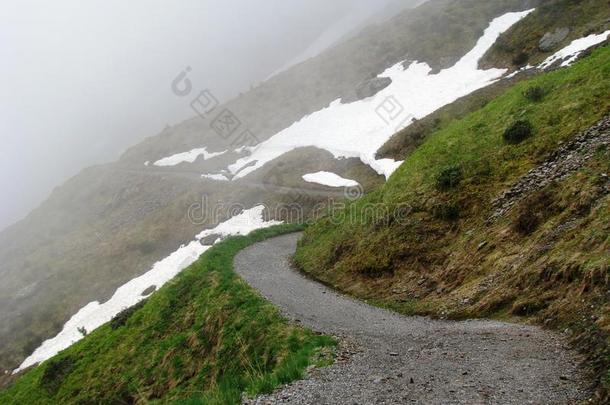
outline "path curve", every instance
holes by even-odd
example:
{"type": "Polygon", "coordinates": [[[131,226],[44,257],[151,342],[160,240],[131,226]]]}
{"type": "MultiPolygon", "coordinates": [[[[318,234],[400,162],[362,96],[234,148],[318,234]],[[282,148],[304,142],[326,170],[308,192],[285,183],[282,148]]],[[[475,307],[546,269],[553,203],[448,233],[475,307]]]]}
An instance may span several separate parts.
{"type": "Polygon", "coordinates": [[[312,371],[307,379],[292,384],[269,396],[261,397],[249,402],[257,404],[278,403],[311,404],[520,404],[572,404],[589,397],[579,366],[579,358],[569,351],[564,341],[556,335],[531,326],[479,320],[460,322],[431,320],[427,318],[402,316],[341,295],[291,269],[290,256],[294,253],[300,234],[290,234],[259,243],[241,252],[235,259],[235,269],[248,283],[281,309],[286,316],[316,331],[340,337],[342,349],[338,361],[333,366],[312,371]]]}

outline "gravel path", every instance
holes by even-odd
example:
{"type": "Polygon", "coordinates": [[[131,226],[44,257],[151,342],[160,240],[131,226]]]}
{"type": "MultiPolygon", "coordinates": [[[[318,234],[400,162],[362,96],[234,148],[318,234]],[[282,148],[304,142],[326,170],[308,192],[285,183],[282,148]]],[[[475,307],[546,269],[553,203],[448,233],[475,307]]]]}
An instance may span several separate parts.
{"type": "Polygon", "coordinates": [[[406,317],[380,309],[341,295],[307,278],[291,268],[290,261],[300,234],[292,234],[262,242],[243,251],[235,258],[235,269],[248,283],[281,309],[286,316],[314,330],[339,337],[342,342],[337,362],[331,367],[311,370],[307,379],[293,383],[271,395],[244,402],[252,404],[284,403],[301,404],[500,404],[572,404],[589,397],[578,365],[579,359],[569,351],[560,337],[531,326],[477,320],[462,322],[438,321],[420,317],[406,317]]]}

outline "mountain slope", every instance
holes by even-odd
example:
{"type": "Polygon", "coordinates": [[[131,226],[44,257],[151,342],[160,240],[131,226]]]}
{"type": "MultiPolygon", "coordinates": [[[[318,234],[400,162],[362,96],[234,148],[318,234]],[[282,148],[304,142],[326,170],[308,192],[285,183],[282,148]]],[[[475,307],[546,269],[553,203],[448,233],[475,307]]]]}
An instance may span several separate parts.
{"type": "MultiPolygon", "coordinates": [[[[329,153],[310,149],[305,155],[299,152],[277,159],[242,181],[222,182],[201,179],[202,174],[216,172],[244,154],[232,151],[241,145],[237,139],[223,139],[210,128],[212,116],[205,119],[198,117],[167,129],[128,150],[118,162],[85,170],[54,191],[48,200],[23,221],[0,234],[0,273],[4,281],[0,286],[0,369],[12,370],[43,341],[58,332],[71,315],[90,302],[108,300],[117,287],[149,270],[155,262],[165,257],[204,228],[212,227],[230,215],[228,211],[217,217],[195,222],[189,215],[190,209],[201,204],[203,194],[212,202],[221,201],[227,208],[240,203],[245,209],[262,201],[272,208],[297,202],[307,211],[319,204],[343,197],[342,190],[313,186],[300,177],[323,169],[357,180],[367,192],[384,180],[357,159],[337,161],[329,153]],[[225,155],[170,167],[144,166],[149,162],[204,146],[211,152],[231,151],[225,155]],[[276,176],[275,167],[281,167],[281,176],[276,176]]],[[[218,108],[231,110],[259,140],[263,141],[314,111],[320,110],[339,97],[352,96],[358,85],[406,58],[426,61],[435,69],[449,66],[470,49],[493,18],[506,12],[525,9],[522,0],[434,0],[374,27],[315,58],[298,65],[218,108]]],[[[210,83],[193,83],[195,90],[184,102],[189,103],[210,83]]],[[[283,215],[285,210],[270,209],[272,215],[283,215]]]]}
{"type": "MultiPolygon", "coordinates": [[[[356,159],[336,160],[331,153],[314,148],[295,150],[274,160],[245,178],[226,182],[202,180],[200,174],[218,172],[247,152],[212,132],[209,121],[198,118],[170,128],[128,151],[118,163],[86,170],[59,189],[38,211],[0,236],[1,274],[8,283],[0,287],[2,314],[0,365],[12,368],[88,301],[107,299],[118,286],[140,274],[198,233],[238,213],[231,208],[212,218],[191,209],[203,205],[202,196],[240,210],[265,201],[269,219],[291,217],[285,206],[298,203],[304,210],[298,220],[344,197],[343,190],[306,184],[302,175],[327,170],[357,181],[372,194],[310,227],[296,257],[303,269],[326,282],[355,295],[404,312],[456,318],[488,316],[537,321],[569,333],[588,353],[601,382],[608,367],[608,173],[607,125],[610,57],[607,46],[573,67],[526,80],[537,72],[527,72],[466,97],[399,133],[379,154],[407,160],[386,185],[372,169],[356,159]],[[201,147],[219,156],[169,167],[154,165],[159,159],[201,147]]],[[[258,344],[266,345],[274,355],[263,354],[263,377],[243,369],[249,362],[234,356],[197,358],[188,349],[204,350],[216,337],[249,332],[231,329],[243,321],[257,331],[259,318],[219,292],[245,293],[226,269],[226,259],[218,272],[227,289],[214,290],[215,277],[200,287],[196,265],[150,299],[134,318],[144,323],[115,329],[107,324],[50,362],[27,373],[5,395],[6,400],[49,401],[78,399],[93,401],[102,396],[109,401],[186,397],[203,385],[211,398],[237,400],[242,389],[258,393],[297,376],[311,359],[312,348],[329,344],[298,329],[301,344],[292,346],[285,334],[262,336],[266,342],[226,343],[227,351],[240,349],[259,361],[258,344]],[[196,342],[189,337],[203,313],[227,310],[229,315],[212,317],[211,333],[196,342]],[[284,369],[282,354],[292,353],[299,363],[284,369]],[[181,326],[167,322],[175,307],[181,326]],[[198,301],[198,294],[209,294],[214,300],[198,301]],[[237,377],[220,385],[223,375],[237,377]]],[[[473,47],[491,20],[504,12],[522,10],[539,2],[464,0],[437,0],[404,14],[278,76],[222,107],[228,107],[263,141],[339,97],[353,97],[360,84],[398,61],[420,59],[430,63],[434,73],[452,65],[473,47]]],[[[268,322],[283,331],[294,330],[274,314],[268,322]]],[[[524,25],[508,31],[504,41],[516,41],[524,25]]],[[[542,3],[572,8],[575,3],[555,0],[542,3]]],[[[539,25],[540,12],[522,20],[539,25]]],[[[518,46],[532,46],[538,33],[518,46]]],[[[579,33],[587,18],[576,18],[579,33]]],[[[506,54],[493,63],[507,63],[506,54]]]]}
{"type": "Polygon", "coordinates": [[[164,402],[189,399],[194,402],[216,404],[239,403],[244,391],[251,395],[268,392],[279,384],[289,382],[301,376],[309,364],[322,364],[332,359],[333,339],[315,335],[283,320],[278,310],[264,300],[235,275],[232,269],[233,256],[244,247],[267,238],[298,229],[294,226],[284,226],[256,232],[247,237],[236,237],[223,242],[206,253],[195,263],[146,301],[124,312],[105,325],[43,365],[27,373],[6,391],[0,393],[0,402],[4,404],[45,403],[139,403],[151,401],[164,402]]]}
{"type": "Polygon", "coordinates": [[[407,159],[385,185],[369,195],[309,227],[296,255],[296,261],[307,272],[329,284],[358,297],[374,301],[403,312],[455,318],[480,317],[533,320],[569,333],[588,355],[603,387],[608,367],[608,270],[610,243],[608,228],[610,151],[608,147],[608,119],[604,118],[610,111],[610,49],[606,46],[574,66],[520,82],[481,108],[458,120],[442,122],[407,159]],[[506,130],[517,122],[527,122],[532,134],[516,144],[503,139],[506,130]],[[530,181],[522,193],[502,193],[536,168],[550,182],[530,181]],[[569,140],[598,123],[597,127],[579,139],[590,139],[570,145],[569,140]],[[497,217],[495,212],[507,198],[512,200],[508,211],[497,217]],[[570,169],[553,180],[553,169],[564,164],[570,169]],[[556,151],[563,142],[568,152],[556,151]],[[534,92],[543,94],[540,98],[531,96],[534,92]]]}

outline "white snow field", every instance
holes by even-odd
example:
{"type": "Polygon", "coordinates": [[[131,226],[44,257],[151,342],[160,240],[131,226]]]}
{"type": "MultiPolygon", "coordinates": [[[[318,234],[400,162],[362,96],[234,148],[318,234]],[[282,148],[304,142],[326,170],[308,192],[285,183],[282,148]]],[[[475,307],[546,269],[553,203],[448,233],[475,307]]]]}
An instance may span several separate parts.
{"type": "Polygon", "coordinates": [[[119,287],[109,300],[101,304],[96,301],[89,303],[67,321],[59,334],[54,337],[43,342],[13,373],[18,372],[48,359],[84,337],[77,329],[83,327],[89,332],[108,322],[121,311],[136,304],[146,297],[142,295],[143,291],[152,286],[159,288],[173,278],[184,269],[193,263],[206,251],[213,246],[203,245],[199,242],[205,236],[217,234],[222,236],[216,242],[225,237],[235,235],[245,235],[255,230],[277,225],[281,223],[277,221],[265,221],[262,217],[264,206],[256,206],[239,214],[220,224],[215,228],[203,232],[187,245],[184,245],[164,259],[156,263],[151,270],[119,287]]]}
{"type": "Polygon", "coordinates": [[[355,187],[360,184],[356,181],[344,178],[332,172],[321,171],[319,172],[307,174],[301,177],[307,182],[319,184],[321,185],[333,187],[355,187]]]}
{"type": "Polygon", "coordinates": [[[537,66],[528,65],[521,68],[506,76],[505,79],[510,79],[522,72],[534,69],[538,69],[543,70],[549,68],[557,62],[562,61],[560,67],[568,67],[578,60],[579,56],[586,50],[607,40],[610,35],[610,30],[600,34],[593,34],[573,41],[567,46],[549,57],[537,66]]]}
{"type": "Polygon", "coordinates": [[[296,148],[312,146],[329,151],[336,158],[357,158],[387,178],[396,170],[401,163],[388,159],[377,160],[375,156],[377,150],[399,130],[411,124],[413,118],[420,119],[459,98],[488,85],[499,79],[506,73],[505,69],[478,70],[478,61],[495,42],[499,35],[533,11],[508,13],[493,20],[473,49],[452,67],[441,71],[437,74],[431,74],[431,67],[425,63],[413,62],[406,70],[400,62],[378,76],[392,78],[392,84],[373,97],[343,105],[339,99],[333,102],[326,108],[307,116],[258,145],[247,149],[252,153],[229,166],[229,171],[235,175],[235,179],[241,178],[260,168],[265,164],[296,148]]]}
{"type": "Polygon", "coordinates": [[[610,30],[596,35],[594,34],[572,41],[572,43],[554,54],[545,60],[538,68],[544,69],[552,65],[558,61],[563,61],[561,67],[569,66],[576,61],[582,52],[607,40],[610,35],[610,30]]]}
{"type": "Polygon", "coordinates": [[[229,181],[229,180],[225,175],[221,174],[203,174],[201,177],[206,179],[218,181],[229,181]]]}
{"type": "Polygon", "coordinates": [[[203,148],[199,148],[186,152],[175,154],[171,156],[163,158],[159,160],[154,163],[155,166],[164,167],[174,166],[183,163],[192,163],[196,161],[199,156],[203,156],[204,160],[207,160],[217,156],[224,155],[227,151],[217,152],[208,152],[206,147],[203,148]]]}

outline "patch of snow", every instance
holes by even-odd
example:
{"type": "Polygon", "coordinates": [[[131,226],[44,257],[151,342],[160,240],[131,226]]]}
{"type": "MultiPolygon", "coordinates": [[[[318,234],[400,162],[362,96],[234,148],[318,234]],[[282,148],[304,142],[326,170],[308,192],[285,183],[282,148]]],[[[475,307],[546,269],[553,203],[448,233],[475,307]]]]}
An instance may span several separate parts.
{"type": "Polygon", "coordinates": [[[544,69],[552,65],[558,61],[563,61],[560,67],[565,67],[570,65],[576,61],[581,53],[586,50],[607,40],[610,35],[610,30],[603,33],[595,35],[595,34],[575,40],[569,45],[552,55],[539,65],[539,68],[544,69]]]}
{"type": "Polygon", "coordinates": [[[334,173],[325,171],[319,171],[319,172],[307,174],[302,177],[306,182],[319,184],[332,187],[355,187],[360,184],[356,181],[344,178],[334,173]]]}
{"type": "Polygon", "coordinates": [[[518,74],[525,71],[535,68],[535,66],[529,65],[529,64],[525,66],[506,76],[505,78],[508,79],[515,77],[518,74]]]}
{"type": "Polygon", "coordinates": [[[229,167],[229,171],[235,175],[234,179],[241,178],[260,168],[265,164],[296,148],[313,146],[329,151],[336,158],[357,158],[388,178],[401,163],[388,159],[379,160],[375,158],[376,151],[398,131],[411,124],[413,118],[423,118],[438,109],[474,91],[487,86],[500,78],[507,72],[503,69],[478,70],[479,60],[503,32],[534,10],[509,13],[493,20],[474,48],[452,67],[431,75],[431,67],[425,63],[415,62],[405,69],[400,62],[378,76],[392,78],[392,84],[373,97],[343,105],[339,99],[331,103],[329,107],[307,116],[258,145],[249,149],[250,155],[239,159],[229,167]]]}
{"type": "Polygon", "coordinates": [[[159,160],[154,163],[155,166],[164,167],[174,166],[183,163],[194,163],[201,155],[206,160],[225,154],[228,151],[216,152],[208,152],[206,147],[202,148],[197,148],[190,151],[181,153],[175,154],[171,156],[163,158],[159,160]]]}
{"type": "Polygon", "coordinates": [[[241,214],[234,216],[216,227],[212,229],[204,230],[195,237],[200,240],[208,236],[217,234],[224,236],[246,235],[255,230],[269,227],[281,224],[281,221],[265,221],[263,217],[263,212],[265,208],[263,205],[260,205],[248,210],[244,210],[241,214]]]}
{"type": "Polygon", "coordinates": [[[140,294],[153,284],[159,288],[197,260],[204,252],[212,247],[201,244],[200,239],[206,236],[216,234],[224,236],[239,235],[245,235],[255,230],[281,224],[277,221],[265,221],[262,216],[265,206],[256,206],[220,224],[216,228],[204,231],[193,241],[183,246],[153,266],[151,270],[119,287],[109,300],[101,304],[96,301],[89,303],[68,320],[59,334],[54,337],[43,342],[13,373],[18,372],[50,358],[84,337],[77,329],[84,327],[88,333],[108,322],[121,311],[136,304],[145,298],[140,294]]]}
{"type": "Polygon", "coordinates": [[[150,165],[150,161],[146,161],[144,164],[145,166],[149,166],[150,165]]]}
{"type": "Polygon", "coordinates": [[[229,180],[225,175],[221,174],[205,174],[200,177],[204,178],[209,179],[217,181],[229,181],[229,180]]]}

